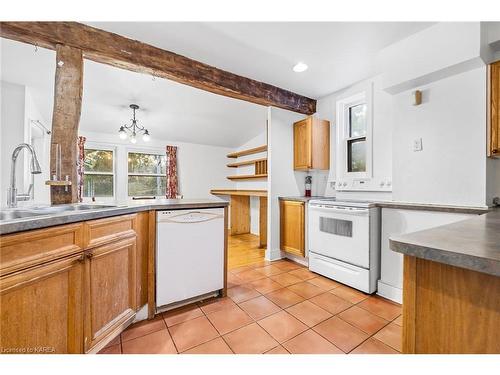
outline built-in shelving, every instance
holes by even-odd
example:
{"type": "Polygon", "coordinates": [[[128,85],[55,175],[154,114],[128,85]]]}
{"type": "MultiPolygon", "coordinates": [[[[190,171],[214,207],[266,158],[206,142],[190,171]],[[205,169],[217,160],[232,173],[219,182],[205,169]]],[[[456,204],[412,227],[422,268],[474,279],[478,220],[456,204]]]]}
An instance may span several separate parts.
{"type": "Polygon", "coordinates": [[[254,159],[240,162],[227,164],[227,167],[237,168],[237,167],[255,164],[255,163],[260,162],[266,161],[267,163],[267,158],[260,158],[258,159],[254,159]]]}
{"type": "Polygon", "coordinates": [[[267,197],[268,192],[266,191],[268,190],[250,190],[230,189],[214,189],[209,192],[214,195],[215,195],[248,196],[263,197],[267,197]]]}
{"type": "Polygon", "coordinates": [[[227,155],[228,158],[237,158],[243,156],[254,154],[267,151],[267,145],[263,145],[258,147],[239,151],[228,154],[227,155]]]}
{"type": "Polygon", "coordinates": [[[238,175],[228,176],[227,178],[231,180],[237,180],[254,179],[258,179],[267,178],[267,173],[265,174],[247,175],[238,175]]]}

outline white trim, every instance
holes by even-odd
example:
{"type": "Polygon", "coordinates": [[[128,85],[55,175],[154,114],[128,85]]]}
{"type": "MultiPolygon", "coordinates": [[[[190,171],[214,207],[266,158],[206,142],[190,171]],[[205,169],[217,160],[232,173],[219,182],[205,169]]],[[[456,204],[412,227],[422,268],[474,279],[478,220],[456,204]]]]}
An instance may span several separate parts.
{"type": "Polygon", "coordinates": [[[380,280],[378,280],[377,287],[377,295],[401,304],[402,304],[402,289],[393,286],[385,283],[380,280]]]}
{"type": "MultiPolygon", "coordinates": [[[[130,176],[149,177],[163,177],[167,178],[167,174],[162,174],[154,173],[156,174],[142,173],[129,173],[128,158],[130,153],[143,154],[147,155],[162,156],[166,157],[166,150],[162,152],[159,148],[149,148],[149,149],[142,147],[125,147],[127,165],[126,163],[126,194],[128,199],[135,198],[139,198],[144,196],[137,196],[129,194],[129,183],[128,179],[130,176]]],[[[155,195],[148,195],[146,196],[162,197],[165,195],[159,195],[153,194],[155,195]]],[[[158,184],[157,189],[158,191],[158,184]]]]}
{"type": "MultiPolygon", "coordinates": [[[[113,175],[113,195],[104,197],[93,197],[97,200],[102,201],[112,201],[116,200],[117,190],[117,180],[118,182],[117,173],[117,146],[103,143],[99,142],[94,142],[90,141],[85,143],[84,148],[85,150],[89,149],[94,150],[111,151],[113,160],[113,172],[94,172],[96,171],[88,172],[84,171],[84,175],[113,175]]],[[[83,196],[84,188],[82,191],[82,201],[89,201],[93,198],[89,196],[83,196]]]]}
{"type": "Polygon", "coordinates": [[[336,141],[337,159],[336,165],[337,175],[337,181],[342,181],[358,179],[363,179],[370,180],[373,176],[373,83],[369,83],[366,89],[348,97],[337,100],[336,105],[337,137],[336,141]],[[347,140],[362,138],[364,137],[349,137],[349,122],[348,113],[349,108],[366,102],[367,109],[366,132],[366,172],[348,172],[348,168],[347,164],[348,158],[347,151],[348,153],[347,140]]]}

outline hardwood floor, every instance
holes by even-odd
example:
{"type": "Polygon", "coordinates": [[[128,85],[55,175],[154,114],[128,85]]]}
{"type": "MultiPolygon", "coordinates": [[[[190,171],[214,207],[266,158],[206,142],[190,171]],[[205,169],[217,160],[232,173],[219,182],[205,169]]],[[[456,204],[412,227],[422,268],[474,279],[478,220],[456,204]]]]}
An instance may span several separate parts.
{"type": "Polygon", "coordinates": [[[241,234],[239,235],[233,235],[228,237],[228,269],[232,269],[244,266],[264,263],[265,248],[259,248],[259,237],[252,234],[241,234]]]}

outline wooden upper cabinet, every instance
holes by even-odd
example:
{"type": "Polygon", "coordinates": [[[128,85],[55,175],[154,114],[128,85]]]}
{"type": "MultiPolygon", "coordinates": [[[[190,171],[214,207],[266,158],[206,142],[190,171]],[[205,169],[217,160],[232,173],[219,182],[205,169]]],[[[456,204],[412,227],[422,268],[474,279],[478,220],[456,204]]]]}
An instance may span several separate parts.
{"type": "Polygon", "coordinates": [[[488,156],[493,157],[500,157],[500,61],[489,66],[489,114],[488,137],[488,143],[487,147],[488,151],[488,156]]]}
{"type": "Polygon", "coordinates": [[[304,257],[305,255],[305,206],[304,202],[280,200],[280,250],[304,257]]]}
{"type": "Polygon", "coordinates": [[[7,275],[0,278],[0,302],[1,310],[0,341],[0,349],[2,353],[82,353],[83,349],[83,254],[68,257],[7,275]]]}
{"type": "Polygon", "coordinates": [[[329,121],[317,119],[313,115],[295,123],[294,124],[294,170],[307,170],[311,169],[328,170],[330,158],[330,125],[329,121]]]}
{"type": "Polygon", "coordinates": [[[136,299],[136,238],[133,237],[100,246],[88,251],[85,266],[85,284],[86,306],[87,312],[85,326],[85,352],[89,351],[105,339],[114,336],[124,328],[135,317],[136,299]]]}

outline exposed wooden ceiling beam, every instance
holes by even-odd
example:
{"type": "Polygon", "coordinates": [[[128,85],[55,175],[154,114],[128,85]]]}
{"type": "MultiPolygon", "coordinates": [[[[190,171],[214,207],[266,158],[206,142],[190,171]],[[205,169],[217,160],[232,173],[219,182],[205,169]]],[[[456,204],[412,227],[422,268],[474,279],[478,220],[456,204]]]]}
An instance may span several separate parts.
{"type": "Polygon", "coordinates": [[[81,49],[85,58],[98,62],[141,73],[151,74],[218,94],[267,106],[273,106],[309,115],[316,112],[316,100],[302,96],[287,90],[231,73],[165,50],[109,32],[75,22],[0,22],[0,36],[7,38],[48,48],[53,49],[59,44],[81,49]]]}

